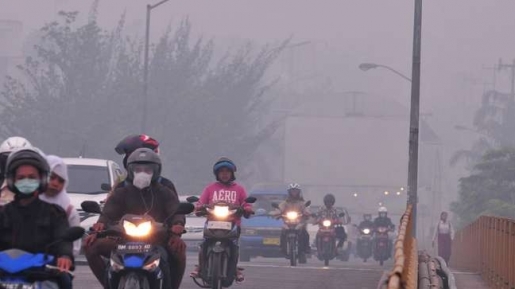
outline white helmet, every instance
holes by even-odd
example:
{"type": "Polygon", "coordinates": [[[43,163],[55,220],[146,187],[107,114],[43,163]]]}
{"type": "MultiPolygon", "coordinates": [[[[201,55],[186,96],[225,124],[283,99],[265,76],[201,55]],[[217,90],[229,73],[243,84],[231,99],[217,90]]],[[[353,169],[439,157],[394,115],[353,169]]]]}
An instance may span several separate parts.
{"type": "Polygon", "coordinates": [[[378,209],[378,212],[381,216],[381,213],[384,213],[386,215],[388,212],[387,208],[383,206],[378,209]]]}
{"type": "Polygon", "coordinates": [[[15,137],[10,137],[3,142],[0,146],[0,154],[9,153],[9,154],[14,150],[20,148],[28,148],[32,147],[31,143],[26,139],[22,137],[14,136],[15,137]]]}
{"type": "Polygon", "coordinates": [[[291,183],[290,185],[289,183],[288,190],[289,191],[294,189],[301,190],[300,185],[296,183],[291,183]]]}

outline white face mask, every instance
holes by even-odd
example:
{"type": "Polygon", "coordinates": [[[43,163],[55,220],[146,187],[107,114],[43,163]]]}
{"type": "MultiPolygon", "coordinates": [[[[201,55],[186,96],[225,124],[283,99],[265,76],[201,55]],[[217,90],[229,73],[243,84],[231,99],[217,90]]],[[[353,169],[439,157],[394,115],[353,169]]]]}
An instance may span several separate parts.
{"type": "Polygon", "coordinates": [[[139,172],[141,173],[134,173],[133,185],[138,188],[141,189],[143,189],[150,186],[153,174],[148,174],[144,172],[139,172]]]}

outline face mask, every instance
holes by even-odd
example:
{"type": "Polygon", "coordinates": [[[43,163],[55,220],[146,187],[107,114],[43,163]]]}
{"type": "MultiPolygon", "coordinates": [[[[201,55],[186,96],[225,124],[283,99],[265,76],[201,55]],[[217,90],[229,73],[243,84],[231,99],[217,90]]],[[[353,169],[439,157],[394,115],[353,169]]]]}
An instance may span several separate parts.
{"type": "Polygon", "coordinates": [[[39,188],[40,184],[40,180],[36,179],[30,179],[26,178],[26,179],[19,180],[15,182],[15,186],[21,194],[29,195],[33,193],[39,188]]]}
{"type": "Polygon", "coordinates": [[[133,185],[138,188],[141,189],[143,189],[149,186],[150,186],[153,174],[148,174],[144,172],[139,172],[141,173],[136,173],[134,174],[133,185]]]}

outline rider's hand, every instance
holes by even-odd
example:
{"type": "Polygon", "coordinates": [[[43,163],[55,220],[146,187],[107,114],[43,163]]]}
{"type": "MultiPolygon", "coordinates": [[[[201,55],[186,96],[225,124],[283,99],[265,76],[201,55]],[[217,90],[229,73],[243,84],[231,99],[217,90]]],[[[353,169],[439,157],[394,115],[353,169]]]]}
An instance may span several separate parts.
{"type": "Polygon", "coordinates": [[[97,232],[93,233],[87,236],[84,241],[85,242],[85,246],[88,247],[90,246],[96,241],[97,237],[97,233],[95,233],[97,232]]]}
{"type": "Polygon", "coordinates": [[[93,230],[97,232],[100,231],[104,230],[105,226],[105,224],[103,223],[95,223],[92,227],[93,230]]]}
{"type": "Polygon", "coordinates": [[[171,232],[176,235],[180,236],[182,235],[184,230],[184,226],[181,224],[176,224],[171,227],[171,232]]]}
{"type": "Polygon", "coordinates": [[[168,244],[169,246],[170,251],[176,255],[180,255],[178,256],[185,254],[186,250],[186,245],[184,241],[180,238],[176,236],[172,236],[174,237],[171,237],[168,244]]]}
{"type": "Polygon", "coordinates": [[[57,267],[62,271],[70,271],[71,265],[72,267],[72,262],[69,257],[61,257],[57,259],[57,267]]]}

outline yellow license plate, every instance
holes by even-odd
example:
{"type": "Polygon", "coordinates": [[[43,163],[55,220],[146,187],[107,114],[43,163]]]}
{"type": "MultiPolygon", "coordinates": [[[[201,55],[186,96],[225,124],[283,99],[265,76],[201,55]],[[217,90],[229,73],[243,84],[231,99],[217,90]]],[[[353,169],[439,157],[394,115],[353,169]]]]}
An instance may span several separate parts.
{"type": "Polygon", "coordinates": [[[280,244],[280,239],[278,238],[264,238],[263,240],[263,244],[266,245],[275,245],[279,246],[280,244]]]}

